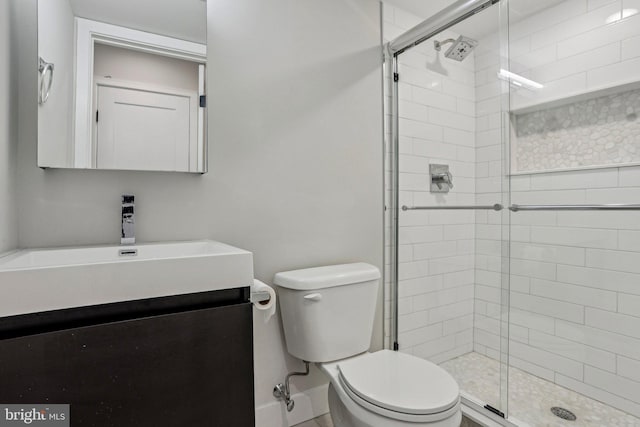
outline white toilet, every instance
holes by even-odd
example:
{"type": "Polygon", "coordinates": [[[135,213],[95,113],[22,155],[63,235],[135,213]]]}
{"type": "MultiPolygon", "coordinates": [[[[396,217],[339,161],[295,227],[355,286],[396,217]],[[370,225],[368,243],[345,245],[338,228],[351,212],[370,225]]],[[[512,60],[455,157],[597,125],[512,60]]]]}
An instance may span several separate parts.
{"type": "Polygon", "coordinates": [[[330,379],[328,400],[331,416],[336,427],[398,427],[403,426],[458,427],[461,422],[459,387],[456,382],[445,370],[430,362],[410,355],[388,350],[368,353],[372,331],[381,272],[375,267],[363,262],[282,272],[275,275],[274,282],[277,286],[287,347],[290,354],[305,361],[315,362],[330,379]]]}

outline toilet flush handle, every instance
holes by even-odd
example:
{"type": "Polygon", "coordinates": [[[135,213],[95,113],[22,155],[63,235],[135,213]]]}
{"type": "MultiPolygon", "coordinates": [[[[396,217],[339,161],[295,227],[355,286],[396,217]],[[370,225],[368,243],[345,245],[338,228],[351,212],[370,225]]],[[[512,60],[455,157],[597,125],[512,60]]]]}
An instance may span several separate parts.
{"type": "Polygon", "coordinates": [[[322,294],[318,293],[311,293],[313,294],[308,294],[303,297],[305,300],[314,301],[318,301],[322,300],[322,294]]]}

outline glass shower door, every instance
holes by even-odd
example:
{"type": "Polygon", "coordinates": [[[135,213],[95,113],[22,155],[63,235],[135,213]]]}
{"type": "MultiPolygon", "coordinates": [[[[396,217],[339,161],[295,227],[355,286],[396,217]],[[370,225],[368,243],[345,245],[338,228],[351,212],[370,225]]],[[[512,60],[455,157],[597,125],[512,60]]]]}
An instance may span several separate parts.
{"type": "MultiPolygon", "coordinates": [[[[505,113],[509,87],[497,75],[504,57],[505,32],[500,30],[507,25],[502,4],[490,6],[486,9],[440,32],[394,57],[395,68],[388,70],[388,85],[395,85],[397,98],[390,97],[389,102],[397,101],[396,115],[391,114],[389,120],[397,120],[397,142],[389,145],[390,199],[397,198],[387,213],[391,245],[388,249],[390,284],[387,291],[391,316],[388,320],[389,346],[439,364],[457,379],[466,402],[504,415],[507,411],[508,287],[509,215],[501,208],[509,204],[508,171],[509,156],[504,141],[505,113]]],[[[419,18],[410,21],[406,12],[388,6],[384,24],[392,31],[405,30],[420,22],[419,18]]]]}
{"type": "Polygon", "coordinates": [[[538,10],[527,0],[509,0],[510,100],[511,197],[513,205],[511,213],[509,347],[509,415],[533,425],[552,425],[575,418],[580,425],[640,426],[640,204],[640,49],[640,3],[636,1],[555,1],[538,10]]]}

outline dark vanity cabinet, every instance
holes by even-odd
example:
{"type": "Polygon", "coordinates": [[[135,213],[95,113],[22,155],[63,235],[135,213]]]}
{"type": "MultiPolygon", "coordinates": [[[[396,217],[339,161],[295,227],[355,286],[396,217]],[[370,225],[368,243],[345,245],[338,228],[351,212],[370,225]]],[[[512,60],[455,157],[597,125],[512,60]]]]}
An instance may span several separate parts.
{"type": "Polygon", "coordinates": [[[252,307],[248,300],[249,288],[234,289],[33,314],[0,319],[0,403],[35,404],[71,404],[71,426],[114,427],[244,427],[254,426],[252,307]]]}

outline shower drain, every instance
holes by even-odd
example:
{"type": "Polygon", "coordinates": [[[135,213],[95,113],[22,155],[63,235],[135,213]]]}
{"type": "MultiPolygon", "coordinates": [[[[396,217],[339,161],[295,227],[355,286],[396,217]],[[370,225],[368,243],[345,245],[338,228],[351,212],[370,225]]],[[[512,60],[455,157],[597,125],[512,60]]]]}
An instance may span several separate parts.
{"type": "Polygon", "coordinates": [[[565,420],[571,421],[575,421],[577,418],[575,414],[567,409],[560,407],[551,407],[551,412],[556,416],[565,420]]]}

